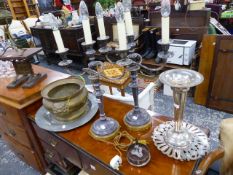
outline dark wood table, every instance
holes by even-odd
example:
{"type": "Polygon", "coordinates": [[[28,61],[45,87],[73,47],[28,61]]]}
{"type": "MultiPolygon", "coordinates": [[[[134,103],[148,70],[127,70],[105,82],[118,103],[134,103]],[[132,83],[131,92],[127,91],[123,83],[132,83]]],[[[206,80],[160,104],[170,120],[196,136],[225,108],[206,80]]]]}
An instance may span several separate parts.
{"type": "MultiPolygon", "coordinates": [[[[127,161],[125,156],[125,152],[122,152],[123,158],[123,163],[119,171],[112,169],[109,165],[110,160],[116,155],[118,154],[113,145],[95,140],[88,134],[88,132],[93,122],[100,116],[98,112],[91,121],[83,126],[66,132],[49,132],[39,128],[34,122],[35,112],[32,111],[30,116],[36,132],[41,141],[44,152],[43,154],[47,157],[49,152],[50,161],[53,161],[57,154],[52,151],[58,152],[59,156],[71,162],[91,175],[109,175],[116,174],[139,175],[187,175],[192,174],[196,161],[181,161],[175,160],[163,154],[155,147],[151,137],[152,136],[153,128],[163,122],[172,119],[168,117],[155,114],[152,118],[153,123],[153,127],[149,130],[142,132],[135,132],[127,131],[133,136],[140,139],[145,139],[148,143],[152,158],[147,166],[139,168],[131,166],[127,161]]],[[[127,130],[127,129],[123,122],[123,117],[132,107],[131,105],[127,105],[111,99],[104,98],[105,111],[107,116],[110,116],[118,120],[121,126],[121,131],[127,130]]],[[[62,165],[62,161],[56,161],[57,164],[62,165]]]]}
{"type": "Polygon", "coordinates": [[[0,60],[5,61],[9,61],[17,59],[21,59],[30,58],[34,55],[40,52],[41,50],[42,52],[42,48],[22,48],[24,49],[20,49],[17,51],[12,49],[8,49],[4,54],[5,55],[1,55],[2,53],[1,51],[0,53],[0,60]]]}

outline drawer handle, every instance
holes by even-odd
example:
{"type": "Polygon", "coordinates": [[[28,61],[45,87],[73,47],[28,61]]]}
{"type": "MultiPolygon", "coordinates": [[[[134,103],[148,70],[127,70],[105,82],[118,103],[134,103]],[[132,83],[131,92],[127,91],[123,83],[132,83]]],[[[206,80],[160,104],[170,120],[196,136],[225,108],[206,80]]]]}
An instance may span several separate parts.
{"type": "Polygon", "coordinates": [[[56,155],[52,152],[48,150],[46,150],[46,156],[51,159],[56,155]]]}
{"type": "Polygon", "coordinates": [[[8,129],[8,132],[10,136],[15,137],[16,136],[16,132],[12,129],[8,129]]]}
{"type": "Polygon", "coordinates": [[[50,141],[50,145],[53,147],[57,147],[55,146],[59,143],[58,142],[52,139],[50,141]]]}

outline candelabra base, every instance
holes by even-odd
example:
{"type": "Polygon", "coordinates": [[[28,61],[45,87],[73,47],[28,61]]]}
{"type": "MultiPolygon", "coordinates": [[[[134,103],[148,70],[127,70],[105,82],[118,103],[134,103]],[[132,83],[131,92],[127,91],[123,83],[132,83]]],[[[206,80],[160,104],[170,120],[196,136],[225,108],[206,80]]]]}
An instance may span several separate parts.
{"type": "Polygon", "coordinates": [[[120,129],[120,127],[119,123],[115,120],[111,118],[107,117],[104,119],[102,119],[100,118],[93,123],[89,131],[89,133],[94,139],[99,140],[110,140],[114,138],[118,133],[120,129]]]}
{"type": "Polygon", "coordinates": [[[152,124],[151,119],[151,117],[146,110],[142,108],[137,108],[139,109],[134,109],[130,111],[125,115],[124,119],[124,123],[129,130],[136,131],[141,131],[146,130],[150,128],[152,124]]]}
{"type": "Polygon", "coordinates": [[[210,148],[207,135],[199,128],[191,124],[183,122],[182,124],[181,131],[180,133],[176,133],[174,132],[175,126],[175,122],[173,121],[168,121],[168,122],[161,124],[154,129],[153,133],[152,138],[156,147],[164,154],[175,159],[183,161],[196,160],[200,158],[208,153],[210,148]]]}

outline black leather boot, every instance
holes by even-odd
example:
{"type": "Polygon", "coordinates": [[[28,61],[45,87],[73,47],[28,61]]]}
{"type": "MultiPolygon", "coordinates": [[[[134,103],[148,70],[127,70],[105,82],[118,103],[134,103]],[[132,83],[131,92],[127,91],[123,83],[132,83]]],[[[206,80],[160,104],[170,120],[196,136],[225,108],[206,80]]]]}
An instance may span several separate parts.
{"type": "Polygon", "coordinates": [[[151,51],[150,44],[150,40],[149,35],[150,37],[149,28],[145,28],[142,32],[143,32],[143,36],[142,41],[143,39],[142,44],[143,42],[142,52],[141,50],[140,55],[143,57],[141,58],[145,58],[145,56],[149,54],[151,51]]]}
{"type": "Polygon", "coordinates": [[[152,28],[154,29],[151,29],[149,34],[150,44],[150,49],[151,47],[150,53],[148,53],[145,57],[145,59],[151,59],[156,57],[157,53],[157,40],[156,33],[157,29],[156,28],[152,28]]]}

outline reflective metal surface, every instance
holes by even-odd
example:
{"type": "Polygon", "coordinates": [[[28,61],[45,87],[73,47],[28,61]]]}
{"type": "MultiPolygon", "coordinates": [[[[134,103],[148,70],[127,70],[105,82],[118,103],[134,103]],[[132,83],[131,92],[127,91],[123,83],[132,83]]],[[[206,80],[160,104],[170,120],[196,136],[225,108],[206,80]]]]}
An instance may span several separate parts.
{"type": "Polygon", "coordinates": [[[181,160],[185,159],[190,160],[194,160],[199,158],[205,154],[208,151],[209,145],[206,134],[196,127],[190,124],[183,124],[183,115],[186,101],[187,93],[190,88],[199,84],[203,81],[203,76],[199,73],[195,71],[191,70],[181,69],[172,69],[174,70],[169,70],[162,73],[159,77],[160,81],[165,84],[169,85],[173,89],[174,109],[174,124],[171,125],[170,123],[162,124],[155,128],[153,135],[154,142],[158,149],[159,149],[170,157],[181,160]],[[201,138],[199,138],[199,133],[201,133],[201,138]],[[162,144],[162,149],[159,144],[162,144]],[[193,130],[189,128],[196,128],[193,130]],[[194,132],[198,130],[198,133],[194,132]],[[193,147],[197,148],[193,150],[193,147]],[[190,153],[192,157],[190,159],[190,153]],[[182,156],[180,155],[182,151],[182,156]],[[189,149],[192,147],[192,150],[189,149]]]}
{"type": "Polygon", "coordinates": [[[139,107],[138,96],[138,92],[137,75],[137,71],[141,68],[137,65],[131,65],[128,68],[131,73],[131,77],[132,81],[129,86],[130,87],[132,88],[133,97],[134,101],[134,108],[128,112],[125,116],[123,122],[124,120],[125,125],[131,130],[139,131],[147,129],[151,126],[151,118],[148,112],[144,109],[139,107]]]}
{"type": "MultiPolygon", "coordinates": [[[[175,123],[174,121],[171,121],[161,124],[154,129],[153,133],[152,138],[156,147],[164,154],[165,154],[170,157],[176,159],[183,161],[196,160],[207,154],[209,151],[209,144],[208,139],[206,135],[202,130],[197,127],[193,125],[188,123],[182,122],[182,128],[189,137],[189,143],[187,147],[182,147],[182,143],[180,143],[180,147],[175,147],[167,141],[166,136],[166,134],[174,131],[175,127],[175,123]]],[[[177,140],[173,140],[173,141],[178,143],[178,141],[177,140]]]]}
{"type": "Polygon", "coordinates": [[[195,71],[187,69],[171,69],[173,70],[169,70],[162,73],[159,78],[161,82],[168,85],[168,86],[175,87],[187,88],[195,86],[201,83],[204,79],[204,77],[199,73],[195,71]]]}
{"type": "Polygon", "coordinates": [[[37,125],[41,128],[46,130],[55,132],[64,131],[70,130],[81,126],[85,124],[91,120],[95,115],[98,109],[98,106],[97,101],[94,95],[93,94],[89,94],[88,97],[88,106],[87,111],[76,120],[69,122],[64,122],[56,120],[52,113],[51,113],[42,106],[37,112],[36,114],[35,121],[37,125]]]}

